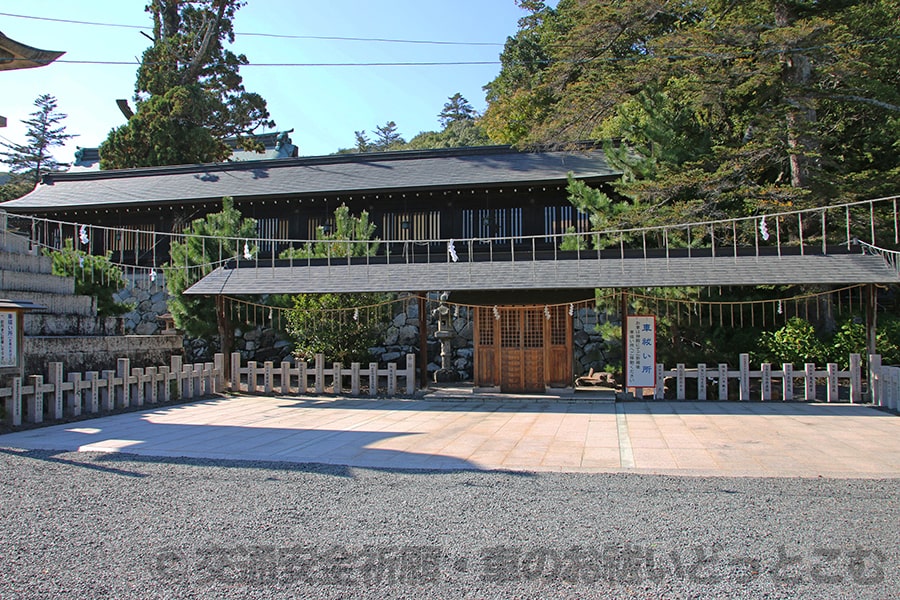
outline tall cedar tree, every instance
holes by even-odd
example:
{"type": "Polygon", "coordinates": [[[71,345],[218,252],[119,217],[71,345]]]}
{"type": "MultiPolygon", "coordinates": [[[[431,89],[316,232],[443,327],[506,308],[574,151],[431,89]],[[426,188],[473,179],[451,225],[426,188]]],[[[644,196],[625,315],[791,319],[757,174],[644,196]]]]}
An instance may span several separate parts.
{"type": "Polygon", "coordinates": [[[237,0],[154,0],[145,7],[153,20],[153,45],[145,51],[137,75],[135,99],[138,111],[126,124],[112,131],[100,148],[101,167],[105,169],[221,161],[231,152],[222,139],[237,136],[244,148],[260,150],[259,144],[245,137],[260,127],[273,127],[265,101],[259,94],[245,91],[238,69],[249,62],[244,54],[237,55],[225,48],[225,42],[234,42],[233,21],[236,12],[244,3],[237,0]]]}
{"type": "Polygon", "coordinates": [[[377,151],[387,151],[400,149],[406,142],[397,130],[397,124],[393,121],[388,121],[385,125],[376,127],[375,136],[375,140],[372,145],[372,148],[377,151]]]}
{"type": "Polygon", "coordinates": [[[7,164],[15,177],[6,185],[15,187],[18,191],[27,192],[36,185],[44,174],[58,170],[69,165],[57,161],[51,154],[51,149],[62,145],[68,140],[77,136],[65,133],[65,126],[59,125],[68,115],[57,112],[57,99],[51,95],[42,93],[33,103],[38,109],[31,114],[31,118],[20,121],[27,126],[26,144],[0,142],[0,146],[6,148],[6,152],[0,152],[3,157],[1,162],[7,164]]]}
{"type": "Polygon", "coordinates": [[[477,113],[465,97],[458,92],[450,97],[438,117],[443,128],[445,128],[452,123],[460,121],[474,121],[477,113]]]}

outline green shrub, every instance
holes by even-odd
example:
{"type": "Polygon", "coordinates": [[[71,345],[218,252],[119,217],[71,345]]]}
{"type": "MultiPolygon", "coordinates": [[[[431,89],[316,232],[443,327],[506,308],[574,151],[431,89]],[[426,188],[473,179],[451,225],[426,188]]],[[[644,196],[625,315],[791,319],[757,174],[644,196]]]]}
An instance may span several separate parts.
{"type": "Polygon", "coordinates": [[[367,293],[363,294],[302,294],[294,297],[294,308],[288,314],[288,332],[295,343],[294,355],[301,360],[312,361],[317,353],[325,354],[327,360],[349,364],[353,362],[365,363],[372,359],[369,348],[382,344],[385,332],[391,320],[390,309],[391,304],[386,304],[378,309],[352,310],[357,307],[371,306],[391,300],[392,296],[386,294],[367,293]]]}
{"type": "MultiPolygon", "coordinates": [[[[836,362],[843,368],[847,368],[850,353],[859,353],[865,361],[867,357],[867,336],[866,327],[861,317],[856,316],[849,318],[839,325],[831,344],[827,362],[836,362]]],[[[877,316],[876,331],[876,351],[881,355],[883,364],[895,364],[900,363],[900,319],[892,315],[881,314],[877,316]]]]}
{"type": "Polygon", "coordinates": [[[823,363],[828,353],[825,345],[817,336],[813,325],[804,319],[797,317],[791,317],[784,326],[774,332],[763,332],[760,338],[761,361],[775,364],[788,363],[799,365],[806,363],[823,363]]]}
{"type": "Polygon", "coordinates": [[[101,257],[73,248],[73,240],[70,238],[65,240],[63,248],[59,250],[44,249],[44,254],[52,258],[52,273],[59,276],[74,277],[76,294],[92,296],[97,299],[98,316],[114,316],[123,314],[133,309],[133,305],[114,301],[114,294],[124,287],[126,283],[121,269],[110,261],[111,252],[101,257]]]}

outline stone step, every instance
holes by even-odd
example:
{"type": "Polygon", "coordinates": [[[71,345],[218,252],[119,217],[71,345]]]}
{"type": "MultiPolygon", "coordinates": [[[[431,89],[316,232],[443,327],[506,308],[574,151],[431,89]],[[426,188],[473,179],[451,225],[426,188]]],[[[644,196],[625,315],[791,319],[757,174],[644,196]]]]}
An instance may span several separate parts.
{"type": "Polygon", "coordinates": [[[52,257],[11,252],[0,249],[0,271],[6,271],[49,274],[52,272],[52,257]]]}
{"type": "Polygon", "coordinates": [[[29,336],[91,336],[120,335],[124,330],[122,317],[108,317],[52,314],[46,313],[26,313],[24,320],[24,335],[29,336]]]}
{"type": "MultiPolygon", "coordinates": [[[[30,240],[25,237],[7,231],[4,224],[0,229],[0,249],[13,253],[31,254],[32,250],[32,246],[30,240]]],[[[4,221],[6,219],[0,219],[4,221]]]]}
{"type": "Polygon", "coordinates": [[[71,295],[75,293],[75,280],[71,277],[65,277],[44,273],[34,273],[0,270],[0,294],[9,295],[20,291],[71,295]]]}
{"type": "Polygon", "coordinates": [[[54,294],[24,291],[8,293],[10,300],[29,301],[47,307],[43,310],[36,311],[37,314],[56,314],[74,316],[85,316],[92,317],[97,315],[96,301],[92,296],[76,295],[54,294]]]}

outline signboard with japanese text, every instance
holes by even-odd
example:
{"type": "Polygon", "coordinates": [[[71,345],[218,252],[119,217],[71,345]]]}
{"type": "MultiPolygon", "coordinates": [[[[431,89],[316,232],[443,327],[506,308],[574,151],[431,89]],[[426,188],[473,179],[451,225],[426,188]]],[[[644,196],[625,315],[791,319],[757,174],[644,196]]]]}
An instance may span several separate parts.
{"type": "Polygon", "coordinates": [[[656,387],[656,346],[655,317],[643,315],[628,315],[626,319],[626,338],[625,342],[626,354],[625,372],[626,376],[626,387],[656,387]]]}
{"type": "Polygon", "coordinates": [[[18,320],[17,313],[13,311],[0,311],[0,367],[14,367],[18,366],[18,320]]]}

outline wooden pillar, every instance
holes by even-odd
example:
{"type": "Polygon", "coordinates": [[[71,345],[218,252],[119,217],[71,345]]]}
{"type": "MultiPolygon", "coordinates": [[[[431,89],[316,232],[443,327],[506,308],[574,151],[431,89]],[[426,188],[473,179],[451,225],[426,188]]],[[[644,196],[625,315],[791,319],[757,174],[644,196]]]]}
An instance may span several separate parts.
{"type": "Polygon", "coordinates": [[[877,329],[876,325],[877,317],[877,288],[873,283],[866,286],[867,291],[866,298],[866,323],[867,338],[866,354],[871,355],[876,354],[876,339],[877,329]]]}
{"type": "MultiPolygon", "coordinates": [[[[628,369],[627,360],[627,327],[628,301],[626,291],[624,288],[620,291],[620,300],[621,336],[621,364],[623,381],[628,385],[627,376],[628,369]]],[[[626,386],[625,392],[628,391],[626,386]]]]}
{"type": "Polygon", "coordinates": [[[420,384],[422,388],[427,388],[429,383],[428,378],[428,371],[427,367],[429,363],[428,359],[427,338],[426,298],[426,292],[420,292],[418,298],[419,327],[420,363],[420,384]]]}

